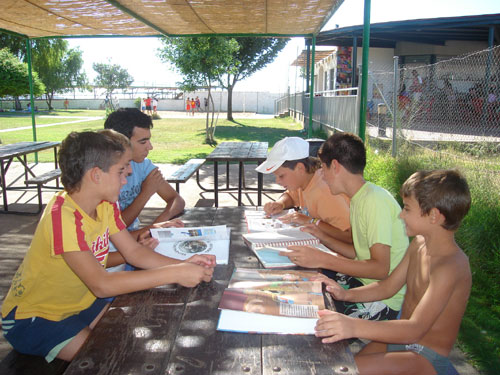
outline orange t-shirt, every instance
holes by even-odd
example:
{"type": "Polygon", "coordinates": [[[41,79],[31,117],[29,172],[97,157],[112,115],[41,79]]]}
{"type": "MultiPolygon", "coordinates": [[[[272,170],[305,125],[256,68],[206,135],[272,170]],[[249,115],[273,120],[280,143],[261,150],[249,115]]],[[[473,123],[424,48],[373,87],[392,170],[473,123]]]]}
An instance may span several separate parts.
{"type": "Polygon", "coordinates": [[[299,189],[291,191],[287,189],[286,193],[293,199],[294,206],[298,206],[302,209],[307,209],[309,216],[319,219],[343,231],[350,228],[349,198],[345,194],[333,195],[325,181],[322,179],[320,170],[317,170],[305,190],[299,189]]]}

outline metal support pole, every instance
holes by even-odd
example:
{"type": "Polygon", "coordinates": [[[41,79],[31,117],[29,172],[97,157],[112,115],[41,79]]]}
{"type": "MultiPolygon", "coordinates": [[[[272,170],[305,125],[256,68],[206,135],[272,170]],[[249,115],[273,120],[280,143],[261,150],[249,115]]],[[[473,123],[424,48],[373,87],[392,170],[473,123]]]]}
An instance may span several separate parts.
{"type": "Polygon", "coordinates": [[[311,68],[311,78],[310,91],[309,118],[309,123],[308,130],[307,135],[308,133],[308,138],[312,138],[313,113],[314,90],[314,81],[315,59],[315,53],[316,37],[314,34],[312,37],[312,47],[311,68]]]}
{"type": "Polygon", "coordinates": [[[393,94],[393,108],[392,112],[393,118],[392,141],[392,157],[396,157],[397,151],[396,133],[397,127],[398,105],[397,101],[399,89],[399,57],[394,55],[394,71],[393,94]]]}
{"type": "MultiPolygon", "coordinates": [[[[31,54],[31,41],[28,37],[26,40],[26,45],[28,65],[29,84],[30,96],[30,101],[32,125],[32,133],[33,141],[37,141],[36,129],[35,112],[34,102],[33,85],[32,65],[31,54]]],[[[35,153],[35,163],[38,163],[38,153],[35,153]]]]}
{"type": "Polygon", "coordinates": [[[360,112],[359,133],[360,138],[364,141],[365,140],[366,124],[367,95],[368,79],[369,52],[370,38],[370,14],[371,0],[364,0],[364,26],[363,31],[362,50],[362,72],[360,112]]]}

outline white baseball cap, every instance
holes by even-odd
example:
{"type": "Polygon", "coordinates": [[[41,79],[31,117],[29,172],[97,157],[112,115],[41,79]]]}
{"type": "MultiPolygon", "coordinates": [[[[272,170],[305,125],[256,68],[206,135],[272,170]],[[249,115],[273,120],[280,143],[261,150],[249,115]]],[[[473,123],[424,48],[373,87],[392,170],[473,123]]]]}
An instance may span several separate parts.
{"type": "Polygon", "coordinates": [[[266,174],[270,174],[280,167],[285,161],[298,160],[306,158],[309,156],[309,143],[305,140],[299,137],[286,137],[276,143],[269,153],[266,160],[256,168],[256,171],[266,174]]]}

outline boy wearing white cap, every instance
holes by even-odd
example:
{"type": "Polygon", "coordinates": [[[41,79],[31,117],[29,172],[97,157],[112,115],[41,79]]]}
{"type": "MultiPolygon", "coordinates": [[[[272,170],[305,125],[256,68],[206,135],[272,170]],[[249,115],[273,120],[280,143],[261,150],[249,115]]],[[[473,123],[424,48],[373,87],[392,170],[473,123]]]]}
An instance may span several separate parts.
{"type": "MultiPolygon", "coordinates": [[[[343,242],[352,243],[349,219],[349,200],[346,195],[332,195],[327,184],[322,179],[319,158],[309,157],[309,143],[300,137],[286,137],[276,143],[263,163],[256,168],[258,172],[267,174],[274,173],[277,183],[287,189],[283,195],[276,201],[265,204],[264,211],[270,215],[279,213],[285,209],[296,207],[300,207],[300,212],[296,212],[280,217],[285,222],[291,222],[305,226],[304,230],[316,236],[327,245],[329,237],[333,237],[343,242]]],[[[356,255],[351,252],[345,253],[340,249],[339,254],[352,258],[356,255]]],[[[352,249],[352,246],[345,248],[352,249]]]]}

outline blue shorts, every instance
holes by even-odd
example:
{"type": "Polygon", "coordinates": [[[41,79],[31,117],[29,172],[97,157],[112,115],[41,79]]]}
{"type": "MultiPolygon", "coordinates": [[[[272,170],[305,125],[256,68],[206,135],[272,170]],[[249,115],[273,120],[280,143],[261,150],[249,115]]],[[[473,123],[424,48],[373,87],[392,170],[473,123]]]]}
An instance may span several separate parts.
{"type": "Polygon", "coordinates": [[[387,344],[387,352],[410,351],[418,354],[422,356],[428,360],[432,365],[436,371],[438,375],[447,375],[449,372],[449,367],[453,368],[452,364],[448,358],[437,353],[433,350],[419,344],[410,344],[406,345],[402,344],[387,344]]]}
{"type": "Polygon", "coordinates": [[[108,302],[104,299],[97,299],[89,308],[60,321],[53,321],[38,317],[22,319],[15,319],[16,306],[6,317],[2,317],[2,327],[5,338],[13,347],[17,351],[21,353],[45,357],[47,362],[51,362],[57,356],[61,349],[65,346],[81,331],[90,325],[104,308],[108,302]]]}

